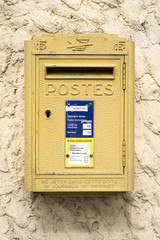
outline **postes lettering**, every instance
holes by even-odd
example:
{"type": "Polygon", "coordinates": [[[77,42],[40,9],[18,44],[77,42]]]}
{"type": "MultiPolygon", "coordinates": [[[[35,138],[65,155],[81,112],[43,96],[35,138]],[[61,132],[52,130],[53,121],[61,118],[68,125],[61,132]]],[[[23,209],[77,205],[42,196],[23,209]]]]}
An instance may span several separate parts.
{"type": "Polygon", "coordinates": [[[86,84],[87,83],[79,84],[75,83],[69,86],[68,85],[63,83],[64,84],[55,85],[51,83],[46,83],[45,86],[45,93],[47,96],[50,95],[60,95],[62,96],[67,95],[78,96],[76,95],[91,96],[110,96],[114,94],[113,85],[114,84],[102,84],[98,83],[94,84],[90,83],[86,84]]]}

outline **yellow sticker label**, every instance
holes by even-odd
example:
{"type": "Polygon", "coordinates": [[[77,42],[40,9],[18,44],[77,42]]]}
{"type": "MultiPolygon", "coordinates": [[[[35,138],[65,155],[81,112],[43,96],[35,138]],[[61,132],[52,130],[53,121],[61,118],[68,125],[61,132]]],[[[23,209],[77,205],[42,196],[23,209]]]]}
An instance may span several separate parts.
{"type": "Polygon", "coordinates": [[[66,167],[93,167],[93,138],[66,138],[66,167]]]}

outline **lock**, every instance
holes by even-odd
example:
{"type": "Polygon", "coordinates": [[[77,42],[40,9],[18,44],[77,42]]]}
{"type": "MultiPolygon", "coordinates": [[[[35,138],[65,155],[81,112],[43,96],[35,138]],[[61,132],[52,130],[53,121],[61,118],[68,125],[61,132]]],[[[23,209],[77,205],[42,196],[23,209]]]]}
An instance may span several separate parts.
{"type": "Polygon", "coordinates": [[[134,42],[121,38],[116,35],[104,34],[56,34],[45,34],[40,37],[35,37],[33,40],[25,42],[25,156],[25,189],[29,191],[55,194],[62,194],[73,195],[82,194],[86,195],[95,194],[104,194],[131,191],[133,189],[134,171],[134,133],[133,129],[134,117],[134,42]]]}

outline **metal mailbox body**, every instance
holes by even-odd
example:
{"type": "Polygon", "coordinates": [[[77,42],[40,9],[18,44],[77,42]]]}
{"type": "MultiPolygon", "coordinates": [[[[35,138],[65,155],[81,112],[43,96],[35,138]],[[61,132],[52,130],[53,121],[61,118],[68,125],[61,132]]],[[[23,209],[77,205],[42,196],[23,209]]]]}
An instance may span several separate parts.
{"type": "Polygon", "coordinates": [[[80,34],[56,35],[43,35],[25,43],[25,189],[29,191],[59,194],[101,194],[115,192],[125,192],[133,189],[134,145],[134,134],[133,130],[134,120],[134,43],[116,35],[102,34],[90,35],[80,34]]]}

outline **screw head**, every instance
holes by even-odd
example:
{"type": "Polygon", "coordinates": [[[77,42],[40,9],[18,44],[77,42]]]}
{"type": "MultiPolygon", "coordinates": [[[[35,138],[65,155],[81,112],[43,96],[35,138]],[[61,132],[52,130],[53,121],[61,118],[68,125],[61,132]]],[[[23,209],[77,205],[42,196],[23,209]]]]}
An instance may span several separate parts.
{"type": "Polygon", "coordinates": [[[89,103],[89,107],[92,107],[93,104],[91,103],[89,103]]]}
{"type": "Polygon", "coordinates": [[[90,157],[93,157],[93,154],[90,154],[90,157]]]}
{"type": "Polygon", "coordinates": [[[70,106],[70,103],[67,103],[67,106],[70,106]]]}
{"type": "Polygon", "coordinates": [[[69,154],[66,154],[66,157],[69,158],[69,154]]]}

